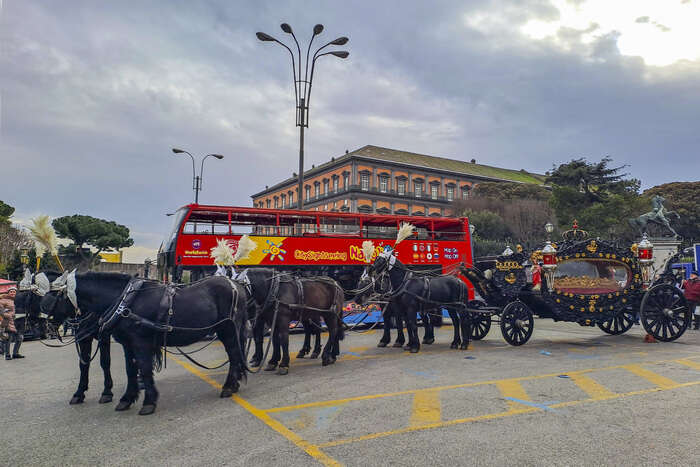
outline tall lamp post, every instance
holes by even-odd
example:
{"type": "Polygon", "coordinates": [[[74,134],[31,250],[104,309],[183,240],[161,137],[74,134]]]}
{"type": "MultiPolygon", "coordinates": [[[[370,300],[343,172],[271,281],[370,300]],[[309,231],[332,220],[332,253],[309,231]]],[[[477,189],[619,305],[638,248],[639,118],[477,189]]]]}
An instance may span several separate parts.
{"type": "Polygon", "coordinates": [[[172,148],[172,152],[176,154],[184,153],[190,156],[192,160],[193,180],[193,189],[195,192],[195,204],[198,204],[198,195],[202,188],[203,166],[205,160],[209,157],[214,157],[220,160],[224,158],[224,156],[219,154],[208,154],[202,158],[201,162],[199,175],[196,174],[195,167],[195,160],[191,153],[187,151],[180,149],[176,148],[172,148]]]}
{"type": "Polygon", "coordinates": [[[282,46],[290,53],[292,64],[296,109],[296,124],[300,129],[299,165],[298,198],[298,208],[303,210],[304,139],[304,127],[308,128],[308,116],[312,84],[316,60],[323,56],[331,55],[343,59],[349,57],[349,51],[331,51],[320,53],[324,48],[332,45],[341,46],[347,43],[349,39],[343,36],[331,41],[320,47],[311,55],[310,50],[314,38],[323,31],[324,27],[321,23],[314,26],[313,33],[308,45],[305,58],[304,71],[302,76],[302,55],[300,46],[290,25],[283,22],[280,26],[284,33],[291,34],[297,49],[296,60],[295,55],[289,47],[275,38],[263,32],[257,32],[256,35],[259,40],[265,42],[275,42],[282,46]],[[311,56],[311,69],[309,73],[309,60],[311,56]]]}

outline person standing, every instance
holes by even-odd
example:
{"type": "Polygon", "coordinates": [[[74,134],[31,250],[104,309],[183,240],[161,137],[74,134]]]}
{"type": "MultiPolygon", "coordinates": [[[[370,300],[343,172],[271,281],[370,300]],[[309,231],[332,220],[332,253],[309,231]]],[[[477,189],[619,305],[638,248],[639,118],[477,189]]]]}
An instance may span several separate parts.
{"type": "MultiPolygon", "coordinates": [[[[14,302],[17,290],[16,287],[12,287],[4,294],[0,295],[0,312],[2,315],[2,325],[9,336],[5,343],[5,360],[12,360],[11,349],[11,342],[15,342],[15,353],[18,349],[17,343],[18,335],[15,325],[15,306],[14,302]]],[[[18,354],[18,358],[22,358],[24,357],[18,354]]]]}
{"type": "Polygon", "coordinates": [[[681,288],[684,290],[684,297],[686,298],[691,314],[691,322],[694,318],[694,325],[693,329],[697,330],[700,329],[700,315],[695,314],[698,306],[700,306],[700,279],[696,270],[691,271],[689,279],[683,281],[681,288]]]}

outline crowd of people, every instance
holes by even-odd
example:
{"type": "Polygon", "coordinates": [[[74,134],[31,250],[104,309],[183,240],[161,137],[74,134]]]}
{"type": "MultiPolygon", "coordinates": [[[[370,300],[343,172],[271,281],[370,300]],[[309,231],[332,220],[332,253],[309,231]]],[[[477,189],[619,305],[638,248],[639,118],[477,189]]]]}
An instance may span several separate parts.
{"type": "Polygon", "coordinates": [[[683,281],[681,287],[683,289],[685,297],[692,315],[694,322],[692,329],[696,330],[700,330],[700,279],[698,275],[698,271],[696,269],[690,273],[689,279],[683,281]]]}

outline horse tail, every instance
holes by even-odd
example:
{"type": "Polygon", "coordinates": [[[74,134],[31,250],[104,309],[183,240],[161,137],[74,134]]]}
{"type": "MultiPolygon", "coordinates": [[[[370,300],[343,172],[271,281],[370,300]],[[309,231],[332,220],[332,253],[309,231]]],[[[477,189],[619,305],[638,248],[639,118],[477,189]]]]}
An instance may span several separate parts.
{"type": "Polygon", "coordinates": [[[156,372],[160,372],[163,366],[163,355],[165,351],[165,347],[156,344],[154,346],[153,357],[153,368],[156,372]]]}

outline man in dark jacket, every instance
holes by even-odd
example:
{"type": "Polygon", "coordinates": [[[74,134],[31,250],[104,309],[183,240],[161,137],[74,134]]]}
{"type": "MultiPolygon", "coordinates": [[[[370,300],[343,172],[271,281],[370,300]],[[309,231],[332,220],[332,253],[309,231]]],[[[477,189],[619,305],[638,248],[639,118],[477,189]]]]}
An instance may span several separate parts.
{"type": "Polygon", "coordinates": [[[700,306],[700,279],[698,275],[698,271],[695,270],[691,272],[689,279],[683,282],[682,287],[684,290],[684,296],[686,299],[691,312],[691,320],[694,315],[694,325],[693,329],[697,330],[700,329],[700,316],[695,313],[697,307],[700,306]]]}

